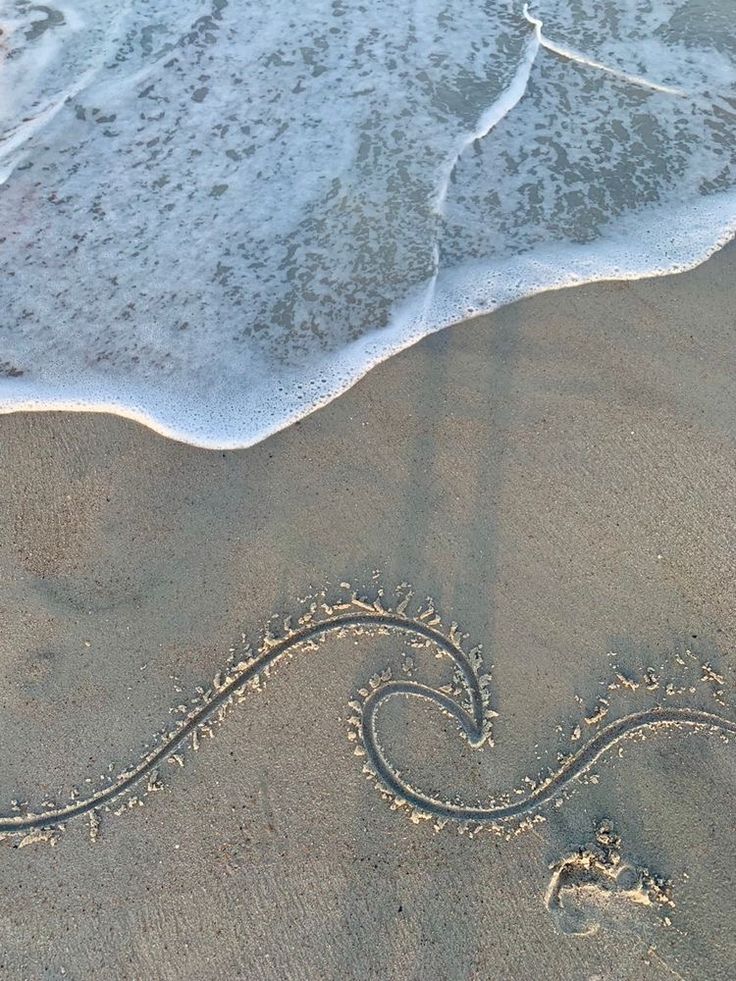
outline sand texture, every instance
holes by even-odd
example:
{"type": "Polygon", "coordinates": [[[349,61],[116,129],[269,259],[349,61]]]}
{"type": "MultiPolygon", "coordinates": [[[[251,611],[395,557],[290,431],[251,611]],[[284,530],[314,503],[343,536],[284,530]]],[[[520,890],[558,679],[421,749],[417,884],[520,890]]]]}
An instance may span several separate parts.
{"type": "Polygon", "coordinates": [[[593,286],[537,297],[428,339],[381,365],[338,401],[248,451],[214,453],[171,442],[129,421],[101,415],[21,414],[0,417],[0,683],[2,750],[0,757],[0,974],[3,978],[528,979],[731,978],[736,970],[733,801],[736,784],[736,607],[736,374],[733,369],[735,251],[731,248],[691,273],[660,280],[593,286]]]}

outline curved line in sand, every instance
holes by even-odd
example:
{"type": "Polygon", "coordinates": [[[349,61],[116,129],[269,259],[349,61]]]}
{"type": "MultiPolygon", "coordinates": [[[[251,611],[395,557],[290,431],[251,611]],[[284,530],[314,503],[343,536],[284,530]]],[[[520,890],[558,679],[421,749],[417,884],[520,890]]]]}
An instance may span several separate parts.
{"type": "MultiPolygon", "coordinates": [[[[533,815],[565,792],[569,786],[583,776],[609,750],[625,738],[639,731],[667,726],[696,728],[736,734],[736,722],[708,711],[686,708],[658,707],[624,716],[603,728],[577,752],[569,757],[555,773],[525,796],[512,803],[486,806],[457,803],[432,797],[408,785],[394,771],[379,746],[375,725],[375,714],[381,702],[396,695],[431,697],[427,694],[408,690],[409,683],[399,683],[382,687],[365,701],[363,734],[366,751],[379,779],[391,792],[417,810],[431,817],[483,824],[493,823],[511,819],[523,819],[533,815]]],[[[454,715],[462,730],[466,728],[461,716],[462,712],[443,704],[442,708],[454,715]]],[[[434,693],[434,700],[439,702],[438,693],[434,693]]]]}
{"type": "Polygon", "coordinates": [[[70,804],[39,813],[0,816],[0,834],[18,834],[57,828],[68,820],[97,811],[127,793],[176,752],[193,733],[210,719],[251,681],[282,659],[293,654],[300,645],[321,639],[330,633],[359,628],[385,628],[428,641],[451,659],[467,693],[466,705],[444,691],[411,680],[389,681],[371,690],[365,699],[358,731],[366,754],[368,769],[394,797],[429,817],[485,824],[532,815],[563,793],[608,750],[633,732],[665,726],[703,728],[736,734],[736,721],[700,709],[657,707],[624,716],[599,730],[595,736],[565,761],[551,777],[511,804],[471,805],[436,798],[408,784],[392,766],[379,742],[376,722],[380,707],[395,697],[417,698],[432,702],[457,723],[461,733],[473,748],[481,747],[490,736],[488,703],[477,668],[467,654],[451,639],[419,619],[411,619],[398,613],[368,610],[334,615],[325,620],[304,626],[263,649],[158,746],[108,786],[70,804]]]}

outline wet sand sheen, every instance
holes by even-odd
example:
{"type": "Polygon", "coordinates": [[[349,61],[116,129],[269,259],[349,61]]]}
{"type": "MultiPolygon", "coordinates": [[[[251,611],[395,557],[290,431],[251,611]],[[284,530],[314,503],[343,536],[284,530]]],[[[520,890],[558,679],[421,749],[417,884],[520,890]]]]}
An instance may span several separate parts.
{"type": "MultiPolygon", "coordinates": [[[[74,782],[83,801],[111,761],[120,769],[141,756],[141,741],[222,666],[234,640],[272,612],[297,613],[306,587],[350,581],[371,597],[380,583],[411,582],[483,644],[483,670],[492,668],[493,747],[475,750],[431,701],[397,696],[385,702],[376,723],[380,751],[404,783],[438,800],[491,800],[542,770],[560,770],[557,754],[590,744],[602,698],[612,703],[599,732],[663,703],[730,719],[732,686],[736,405],[733,375],[732,250],[692,273],[654,283],[600,286],[539,298],[431,339],[377,369],[344,398],[253,450],[222,455],[174,444],[121,419],[56,415],[3,417],[0,637],[4,753],[0,762],[0,800],[64,800],[74,782]]],[[[162,789],[148,802],[102,824],[95,842],[72,821],[56,847],[3,845],[2,884],[17,899],[0,923],[6,976],[66,975],[196,977],[554,977],[728,977],[733,962],[731,885],[736,862],[729,835],[734,766],[733,746],[672,727],[603,756],[558,808],[519,837],[469,836],[410,822],[372,789],[347,733],[355,692],[391,663],[395,676],[442,694],[452,667],[388,636],[347,633],[324,644],[314,658],[294,657],[180,767],[162,767],[162,789]],[[602,818],[620,834],[621,864],[672,879],[672,907],[650,909],[627,884],[617,905],[595,904],[596,933],[563,935],[549,894],[550,870],[593,842],[602,818]],[[418,661],[411,675],[401,676],[406,652],[418,661]]],[[[576,868],[563,897],[600,895],[576,868]]],[[[583,871],[611,877],[612,864],[597,858],[583,871]]],[[[444,695],[469,709],[462,690],[444,695]]]]}

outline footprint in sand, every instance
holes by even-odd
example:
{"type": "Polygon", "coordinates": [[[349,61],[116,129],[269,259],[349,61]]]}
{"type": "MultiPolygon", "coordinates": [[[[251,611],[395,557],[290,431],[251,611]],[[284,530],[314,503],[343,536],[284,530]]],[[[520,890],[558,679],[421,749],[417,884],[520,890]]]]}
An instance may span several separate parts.
{"type": "Polygon", "coordinates": [[[608,823],[602,823],[597,829],[595,842],[586,848],[582,848],[552,866],[552,875],[545,897],[545,905],[555,918],[561,933],[576,936],[588,936],[597,932],[604,922],[608,924],[621,919],[627,921],[642,907],[656,907],[660,909],[673,906],[669,883],[645,869],[637,868],[623,861],[620,840],[608,823]]]}

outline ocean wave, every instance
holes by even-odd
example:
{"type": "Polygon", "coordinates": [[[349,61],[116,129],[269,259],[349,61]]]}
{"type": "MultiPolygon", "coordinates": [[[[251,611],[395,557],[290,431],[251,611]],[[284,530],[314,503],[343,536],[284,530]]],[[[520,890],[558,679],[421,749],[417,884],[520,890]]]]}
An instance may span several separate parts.
{"type": "Polygon", "coordinates": [[[377,0],[369,9],[333,0],[233,5],[226,0],[131,0],[125,7],[102,0],[75,0],[71,6],[33,6],[18,0],[5,22],[0,109],[0,252],[4,300],[0,322],[0,411],[55,409],[117,412],[191,444],[224,448],[250,445],[338,396],[374,365],[433,331],[540,291],[604,279],[638,278],[682,271],[701,262],[736,234],[736,41],[724,4],[703,12],[684,0],[631,3],[596,0],[582,12],[575,0],[454,6],[438,1],[377,0]]]}

